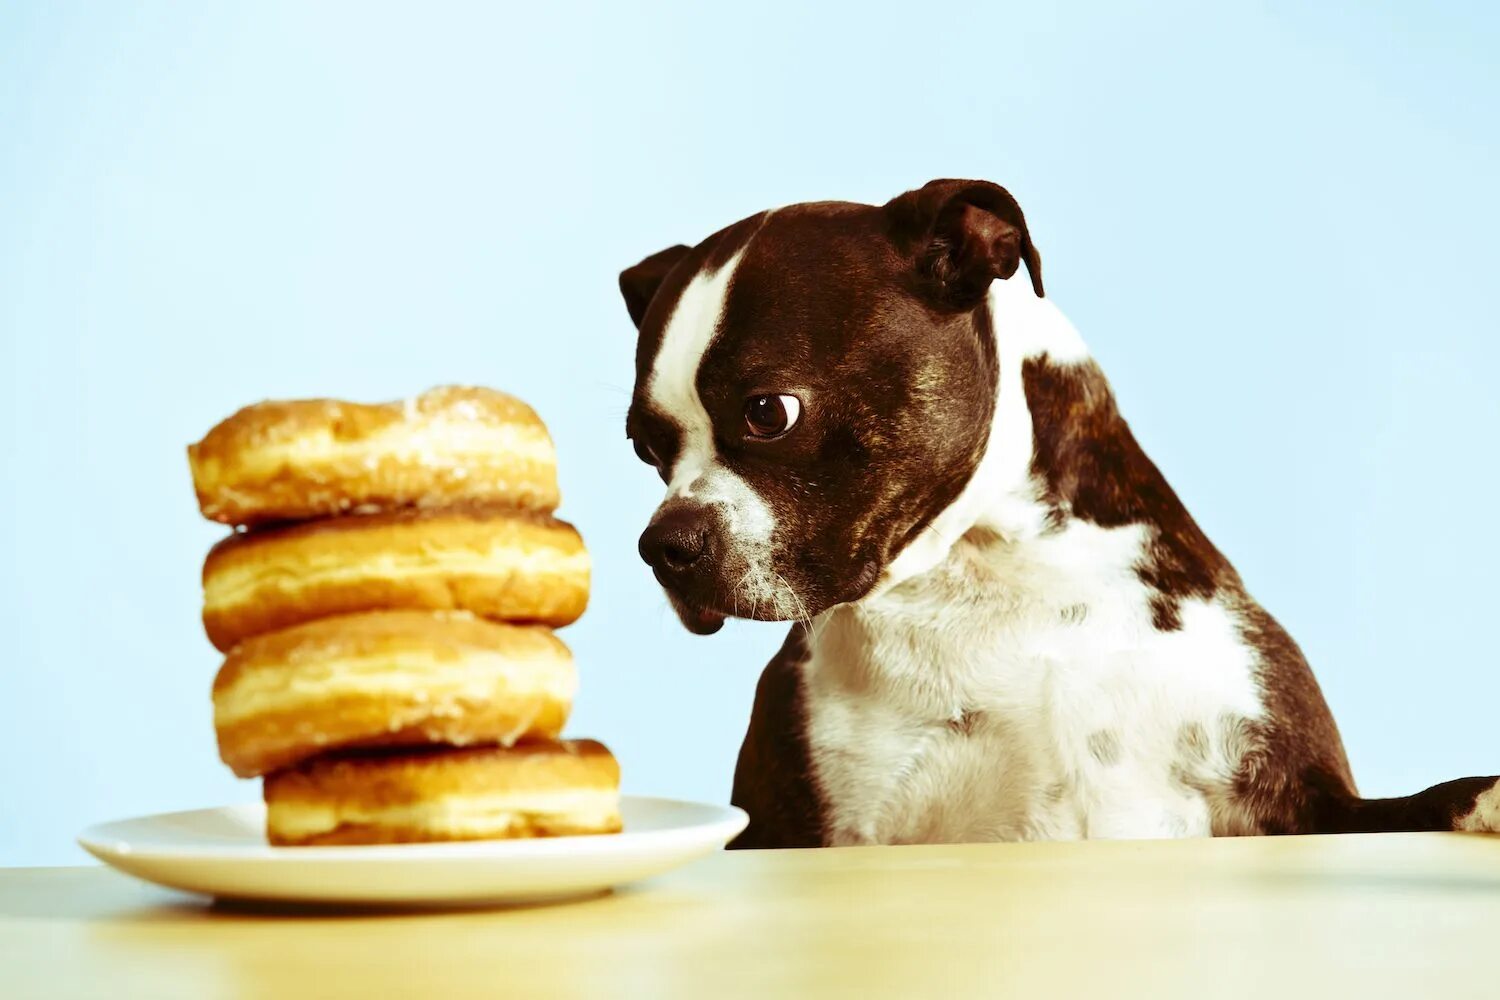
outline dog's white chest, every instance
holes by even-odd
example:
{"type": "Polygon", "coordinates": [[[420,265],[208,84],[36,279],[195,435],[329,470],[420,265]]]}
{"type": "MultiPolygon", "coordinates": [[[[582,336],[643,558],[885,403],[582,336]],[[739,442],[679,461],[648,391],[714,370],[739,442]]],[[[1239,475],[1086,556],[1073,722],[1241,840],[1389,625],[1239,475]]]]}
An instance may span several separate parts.
{"type": "Polygon", "coordinates": [[[809,747],[831,843],[896,843],[1208,835],[1215,824],[1215,790],[1226,785],[1242,753],[1237,722],[1261,713],[1251,654],[1229,609],[1201,601],[1181,605],[1182,628],[1162,633],[1152,625],[1147,593],[1131,568],[1142,541],[1137,528],[1103,529],[1076,523],[1053,536],[1016,547],[959,545],[945,566],[863,607],[835,609],[817,622],[804,675],[809,747]]]}

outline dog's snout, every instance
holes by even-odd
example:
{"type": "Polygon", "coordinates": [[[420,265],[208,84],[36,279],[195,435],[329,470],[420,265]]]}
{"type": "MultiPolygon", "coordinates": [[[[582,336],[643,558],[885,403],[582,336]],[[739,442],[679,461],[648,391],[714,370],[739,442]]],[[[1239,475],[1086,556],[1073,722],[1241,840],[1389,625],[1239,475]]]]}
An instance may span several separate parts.
{"type": "Polygon", "coordinates": [[[669,569],[680,570],[689,568],[703,552],[706,532],[698,527],[673,534],[663,539],[660,545],[660,561],[669,569]]]}
{"type": "Polygon", "coordinates": [[[710,553],[711,534],[705,511],[686,507],[664,510],[655,518],[642,534],[639,541],[639,551],[643,560],[659,573],[678,575],[707,560],[710,553]]]}

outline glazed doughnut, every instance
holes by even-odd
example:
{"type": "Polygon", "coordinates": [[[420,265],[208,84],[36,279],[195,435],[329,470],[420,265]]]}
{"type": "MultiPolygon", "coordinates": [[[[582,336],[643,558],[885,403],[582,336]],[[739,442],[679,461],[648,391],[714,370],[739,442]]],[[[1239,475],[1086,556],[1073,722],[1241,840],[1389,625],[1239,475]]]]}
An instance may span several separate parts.
{"type": "Polygon", "coordinates": [[[244,526],[400,507],[434,507],[464,501],[500,503],[550,513],[559,504],[555,450],[544,424],[526,403],[494,389],[440,386],[407,401],[368,405],[325,399],[265,402],[246,407],[220,423],[187,451],[201,512],[211,520],[244,526]]]}
{"type": "Polygon", "coordinates": [[[466,610],[485,618],[563,626],[575,621],[585,609],[589,592],[589,557],[574,527],[550,517],[495,508],[411,510],[328,519],[231,535],[212,549],[203,568],[203,623],[213,645],[226,651],[245,638],[323,617],[377,609],[466,610]]]}
{"type": "Polygon", "coordinates": [[[496,624],[462,612],[387,611],[327,618],[249,639],[230,652],[212,687],[220,758],[240,777],[250,777],[290,766],[323,751],[352,746],[405,746],[428,743],[509,745],[522,738],[555,738],[567,717],[576,688],[576,674],[569,650],[545,627],[496,624]]]}
{"type": "Polygon", "coordinates": [[[411,752],[342,752],[314,758],[296,768],[267,776],[264,784],[268,839],[275,845],[334,845],[489,839],[612,833],[621,830],[618,765],[607,749],[593,740],[527,744],[511,748],[427,749],[411,752]]]}

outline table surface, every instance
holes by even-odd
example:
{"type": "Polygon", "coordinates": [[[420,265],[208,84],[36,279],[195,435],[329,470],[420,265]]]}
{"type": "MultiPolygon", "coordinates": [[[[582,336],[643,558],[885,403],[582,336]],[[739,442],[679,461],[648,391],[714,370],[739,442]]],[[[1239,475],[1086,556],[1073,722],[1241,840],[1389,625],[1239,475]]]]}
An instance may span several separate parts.
{"type": "Polygon", "coordinates": [[[103,868],[0,869],[0,997],[67,995],[233,997],[310,995],[551,997],[928,996],[1111,997],[1500,996],[1500,838],[1452,833],[1360,836],[869,848],[721,853],[677,872],[592,900],[544,907],[418,913],[299,910],[212,902],[147,886],[103,868]]]}

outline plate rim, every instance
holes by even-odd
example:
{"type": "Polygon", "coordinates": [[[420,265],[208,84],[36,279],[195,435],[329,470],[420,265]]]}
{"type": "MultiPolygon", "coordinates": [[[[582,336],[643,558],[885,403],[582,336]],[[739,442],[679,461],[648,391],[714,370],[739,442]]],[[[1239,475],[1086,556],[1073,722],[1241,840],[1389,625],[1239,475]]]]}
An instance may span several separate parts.
{"type": "Polygon", "coordinates": [[[533,838],[361,845],[274,846],[265,842],[249,844],[189,843],[172,846],[135,843],[107,830],[120,825],[202,814],[265,810],[264,802],[246,802],[123,817],[90,824],[75,836],[77,845],[97,859],[111,864],[111,858],[203,860],[276,863],[291,861],[316,861],[320,863],[366,863],[385,860],[413,862],[461,860],[466,857],[539,856],[575,853],[582,845],[589,853],[625,842],[641,847],[653,842],[671,842],[693,834],[703,834],[711,830],[728,842],[748,826],[748,814],[739,806],[657,796],[622,795],[621,805],[684,807],[711,811],[703,820],[643,830],[625,829],[617,833],[533,838]]]}

